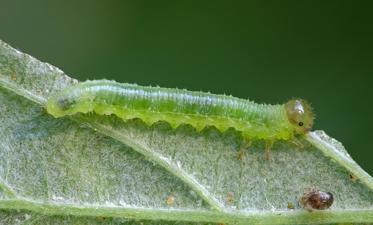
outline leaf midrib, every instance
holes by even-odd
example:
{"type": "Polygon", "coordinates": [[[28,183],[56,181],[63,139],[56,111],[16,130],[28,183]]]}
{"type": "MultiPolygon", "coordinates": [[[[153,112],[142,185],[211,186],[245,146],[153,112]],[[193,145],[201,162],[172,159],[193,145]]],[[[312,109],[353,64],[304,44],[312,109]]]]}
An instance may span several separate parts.
{"type": "Polygon", "coordinates": [[[38,202],[26,199],[18,199],[14,200],[0,200],[0,208],[31,211],[48,215],[58,215],[83,216],[128,218],[150,220],[167,220],[176,221],[226,223],[239,224],[270,224],[303,224],[311,222],[316,223],[361,223],[373,220],[372,210],[368,209],[364,210],[344,210],[322,211],[315,211],[311,213],[307,211],[276,211],[276,213],[259,211],[242,212],[230,211],[223,212],[202,210],[188,210],[143,208],[119,207],[105,207],[97,205],[88,205],[78,206],[70,204],[52,203],[54,204],[38,202]]]}

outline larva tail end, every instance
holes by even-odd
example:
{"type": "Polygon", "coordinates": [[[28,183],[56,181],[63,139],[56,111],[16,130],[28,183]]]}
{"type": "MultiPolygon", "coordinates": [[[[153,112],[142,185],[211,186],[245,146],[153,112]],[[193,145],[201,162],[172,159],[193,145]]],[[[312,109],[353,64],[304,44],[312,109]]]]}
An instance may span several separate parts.
{"type": "Polygon", "coordinates": [[[49,98],[46,105],[46,109],[48,113],[57,118],[58,117],[62,117],[70,114],[69,111],[74,103],[71,99],[62,97],[62,96],[57,95],[49,98]]]}
{"type": "Polygon", "coordinates": [[[312,108],[308,102],[302,99],[292,99],[285,104],[285,108],[289,122],[290,122],[294,129],[296,134],[304,134],[308,132],[312,129],[314,118],[315,117],[312,108]]]}

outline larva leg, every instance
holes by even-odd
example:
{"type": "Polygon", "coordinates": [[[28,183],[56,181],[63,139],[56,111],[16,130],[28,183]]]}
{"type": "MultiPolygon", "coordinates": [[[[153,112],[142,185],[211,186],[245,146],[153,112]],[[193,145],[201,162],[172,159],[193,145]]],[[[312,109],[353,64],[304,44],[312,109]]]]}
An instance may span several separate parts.
{"type": "Polygon", "coordinates": [[[267,140],[265,144],[265,152],[264,156],[266,160],[270,160],[270,150],[272,147],[274,143],[274,140],[267,140]]]}
{"type": "Polygon", "coordinates": [[[290,142],[301,149],[304,149],[305,147],[303,143],[298,140],[298,139],[294,137],[295,138],[290,139],[290,142]]]}
{"type": "Polygon", "coordinates": [[[240,148],[240,149],[237,155],[237,159],[239,160],[243,160],[243,158],[244,158],[246,154],[246,150],[251,146],[252,142],[248,140],[244,140],[241,145],[240,148]]]}

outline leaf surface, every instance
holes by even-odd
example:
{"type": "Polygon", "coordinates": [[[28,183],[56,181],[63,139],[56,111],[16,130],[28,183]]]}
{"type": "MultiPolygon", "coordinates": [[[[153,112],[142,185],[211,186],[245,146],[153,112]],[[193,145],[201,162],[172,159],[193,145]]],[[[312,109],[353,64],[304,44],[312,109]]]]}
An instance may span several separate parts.
{"type": "Polygon", "coordinates": [[[0,210],[0,221],[17,221],[34,224],[74,223],[85,224],[204,224],[208,223],[245,224],[362,223],[373,222],[373,180],[351,158],[341,144],[321,131],[312,132],[305,137],[298,140],[299,144],[282,141],[276,142],[270,152],[271,160],[264,159],[265,142],[255,140],[248,148],[242,146],[244,142],[238,132],[232,129],[222,133],[211,126],[199,132],[187,124],[174,129],[164,122],[159,122],[149,127],[139,120],[123,121],[114,116],[80,115],[56,119],[46,113],[44,106],[49,95],[78,81],[67,76],[60,70],[46,63],[41,62],[0,42],[0,210]],[[333,193],[335,201],[330,210],[309,212],[299,205],[299,199],[310,187],[333,193]]]}

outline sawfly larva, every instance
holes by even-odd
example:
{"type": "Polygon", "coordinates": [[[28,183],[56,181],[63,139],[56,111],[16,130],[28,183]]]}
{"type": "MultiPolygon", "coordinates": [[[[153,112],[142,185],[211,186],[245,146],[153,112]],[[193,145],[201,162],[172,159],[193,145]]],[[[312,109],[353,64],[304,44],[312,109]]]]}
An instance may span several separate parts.
{"type": "Polygon", "coordinates": [[[47,104],[47,110],[52,116],[59,117],[81,113],[95,112],[100,115],[107,115],[114,114],[124,120],[139,118],[149,125],[159,121],[166,121],[174,128],[182,124],[190,124],[199,131],[208,126],[214,126],[221,131],[232,128],[242,132],[243,137],[251,140],[258,139],[274,141],[279,139],[288,140],[292,138],[297,134],[304,134],[312,128],[314,116],[310,106],[307,102],[301,99],[293,99],[282,105],[257,104],[252,101],[229,96],[175,89],[170,88],[148,87],[105,80],[93,80],[79,83],[65,89],[49,98],[47,104]]]}

